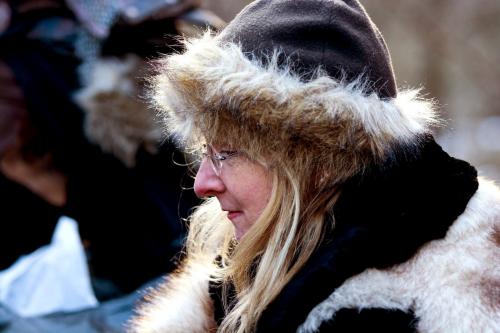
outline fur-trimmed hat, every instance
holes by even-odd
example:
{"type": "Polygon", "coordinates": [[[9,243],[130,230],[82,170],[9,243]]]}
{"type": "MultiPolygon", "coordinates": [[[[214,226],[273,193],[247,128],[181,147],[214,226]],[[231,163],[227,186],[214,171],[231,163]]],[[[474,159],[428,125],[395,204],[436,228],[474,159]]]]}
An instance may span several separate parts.
{"type": "Polygon", "coordinates": [[[153,79],[153,101],[164,116],[169,133],[175,135],[184,145],[196,145],[202,141],[223,142],[268,161],[300,167],[296,161],[313,160],[325,170],[335,170],[332,182],[340,182],[374,163],[381,163],[397,150],[418,144],[419,139],[428,133],[430,124],[434,121],[431,103],[419,99],[416,91],[397,92],[389,54],[381,34],[357,0],[258,0],[248,6],[218,35],[207,34],[199,39],[187,41],[185,53],[168,56],[161,61],[160,74],[153,79]]]}

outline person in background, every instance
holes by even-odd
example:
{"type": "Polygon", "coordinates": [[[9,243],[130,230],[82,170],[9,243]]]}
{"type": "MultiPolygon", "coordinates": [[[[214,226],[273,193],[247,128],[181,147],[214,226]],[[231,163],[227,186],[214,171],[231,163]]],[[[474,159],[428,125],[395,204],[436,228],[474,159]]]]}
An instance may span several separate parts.
{"type": "Polygon", "coordinates": [[[152,80],[154,105],[164,114],[166,129],[190,151],[197,151],[201,159],[193,190],[206,202],[191,215],[186,248],[187,256],[176,273],[148,295],[130,324],[130,332],[450,332],[500,332],[499,290],[500,280],[500,191],[492,182],[478,177],[474,166],[449,156],[434,140],[431,129],[437,122],[432,103],[411,90],[398,90],[389,53],[382,36],[358,0],[331,1],[257,0],[248,6],[220,33],[186,41],[186,52],[166,56],[160,63],[162,70],[152,80]]]}
{"type": "Polygon", "coordinates": [[[159,6],[136,10],[136,21],[128,22],[120,10],[112,14],[112,20],[102,21],[92,16],[105,11],[93,11],[87,4],[121,8],[126,4],[131,8],[134,2],[113,2],[1,1],[2,19],[0,38],[0,199],[2,203],[0,269],[5,269],[21,256],[49,243],[56,223],[62,214],[74,218],[79,224],[80,233],[86,248],[96,295],[102,300],[133,290],[149,280],[170,271],[174,266],[173,259],[181,247],[185,228],[179,221],[198,201],[191,195],[182,193],[182,187],[190,187],[189,182],[181,184],[186,172],[184,158],[169,140],[164,142],[154,117],[140,97],[142,87],[141,74],[146,72],[146,64],[142,59],[172,52],[176,46],[163,44],[165,33],[180,35],[181,21],[190,26],[206,27],[215,16],[204,16],[193,2],[176,1],[159,6]],[[103,71],[108,77],[96,78],[95,71],[103,71]],[[96,35],[90,27],[105,27],[96,35]]]}

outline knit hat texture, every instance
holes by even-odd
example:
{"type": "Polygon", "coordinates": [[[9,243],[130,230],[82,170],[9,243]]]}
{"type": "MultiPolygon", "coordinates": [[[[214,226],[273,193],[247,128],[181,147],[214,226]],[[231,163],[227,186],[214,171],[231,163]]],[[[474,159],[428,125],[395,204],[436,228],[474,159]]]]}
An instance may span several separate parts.
{"type": "Polygon", "coordinates": [[[396,97],[396,85],[389,53],[381,34],[357,0],[321,0],[290,0],[282,1],[267,0],[254,2],[248,6],[229,24],[220,37],[221,41],[239,43],[243,52],[265,59],[277,48],[292,62],[293,70],[306,77],[311,74],[320,66],[330,77],[352,81],[364,74],[371,90],[375,91],[382,97],[396,97]]]}

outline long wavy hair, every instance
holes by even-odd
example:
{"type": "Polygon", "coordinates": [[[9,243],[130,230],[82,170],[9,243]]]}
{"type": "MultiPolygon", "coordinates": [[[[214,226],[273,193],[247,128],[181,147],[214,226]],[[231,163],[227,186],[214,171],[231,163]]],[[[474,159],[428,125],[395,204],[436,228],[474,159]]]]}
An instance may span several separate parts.
{"type": "Polygon", "coordinates": [[[202,258],[213,261],[215,255],[222,255],[222,265],[214,267],[212,278],[223,286],[222,291],[223,301],[235,296],[235,301],[231,304],[224,304],[226,314],[217,332],[243,333],[253,332],[260,317],[265,309],[278,295],[284,287],[306,262],[320,243],[327,221],[334,221],[333,216],[327,219],[338,196],[337,188],[329,185],[329,176],[312,156],[306,156],[296,161],[292,166],[277,162],[266,166],[273,177],[273,186],[269,202],[257,220],[241,240],[235,242],[233,226],[222,212],[215,197],[208,199],[193,214],[190,219],[190,228],[186,245],[188,258],[202,258]],[[235,295],[229,295],[229,284],[234,285],[235,295]]]}

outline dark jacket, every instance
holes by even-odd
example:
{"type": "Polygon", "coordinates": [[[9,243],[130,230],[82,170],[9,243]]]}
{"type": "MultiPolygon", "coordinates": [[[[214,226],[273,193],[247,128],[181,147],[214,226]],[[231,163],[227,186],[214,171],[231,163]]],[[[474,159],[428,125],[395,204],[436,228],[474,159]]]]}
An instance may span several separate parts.
{"type": "MultiPolygon", "coordinates": [[[[289,283],[265,311],[258,323],[257,332],[487,332],[498,332],[500,326],[498,306],[500,207],[500,191],[490,182],[476,178],[476,170],[465,162],[449,157],[432,139],[428,139],[419,152],[411,157],[400,156],[383,167],[352,179],[344,186],[341,197],[335,206],[336,225],[303,268],[289,283]]],[[[172,276],[156,295],[157,299],[149,307],[150,314],[140,319],[159,332],[203,332],[209,324],[221,321],[223,316],[220,288],[208,284],[209,268],[188,262],[176,275],[172,276]],[[170,305],[176,306],[175,315],[167,315],[172,311],[170,305]],[[191,286],[188,293],[184,286],[191,286]]],[[[153,332],[145,329],[139,332],[153,332]]]]}

